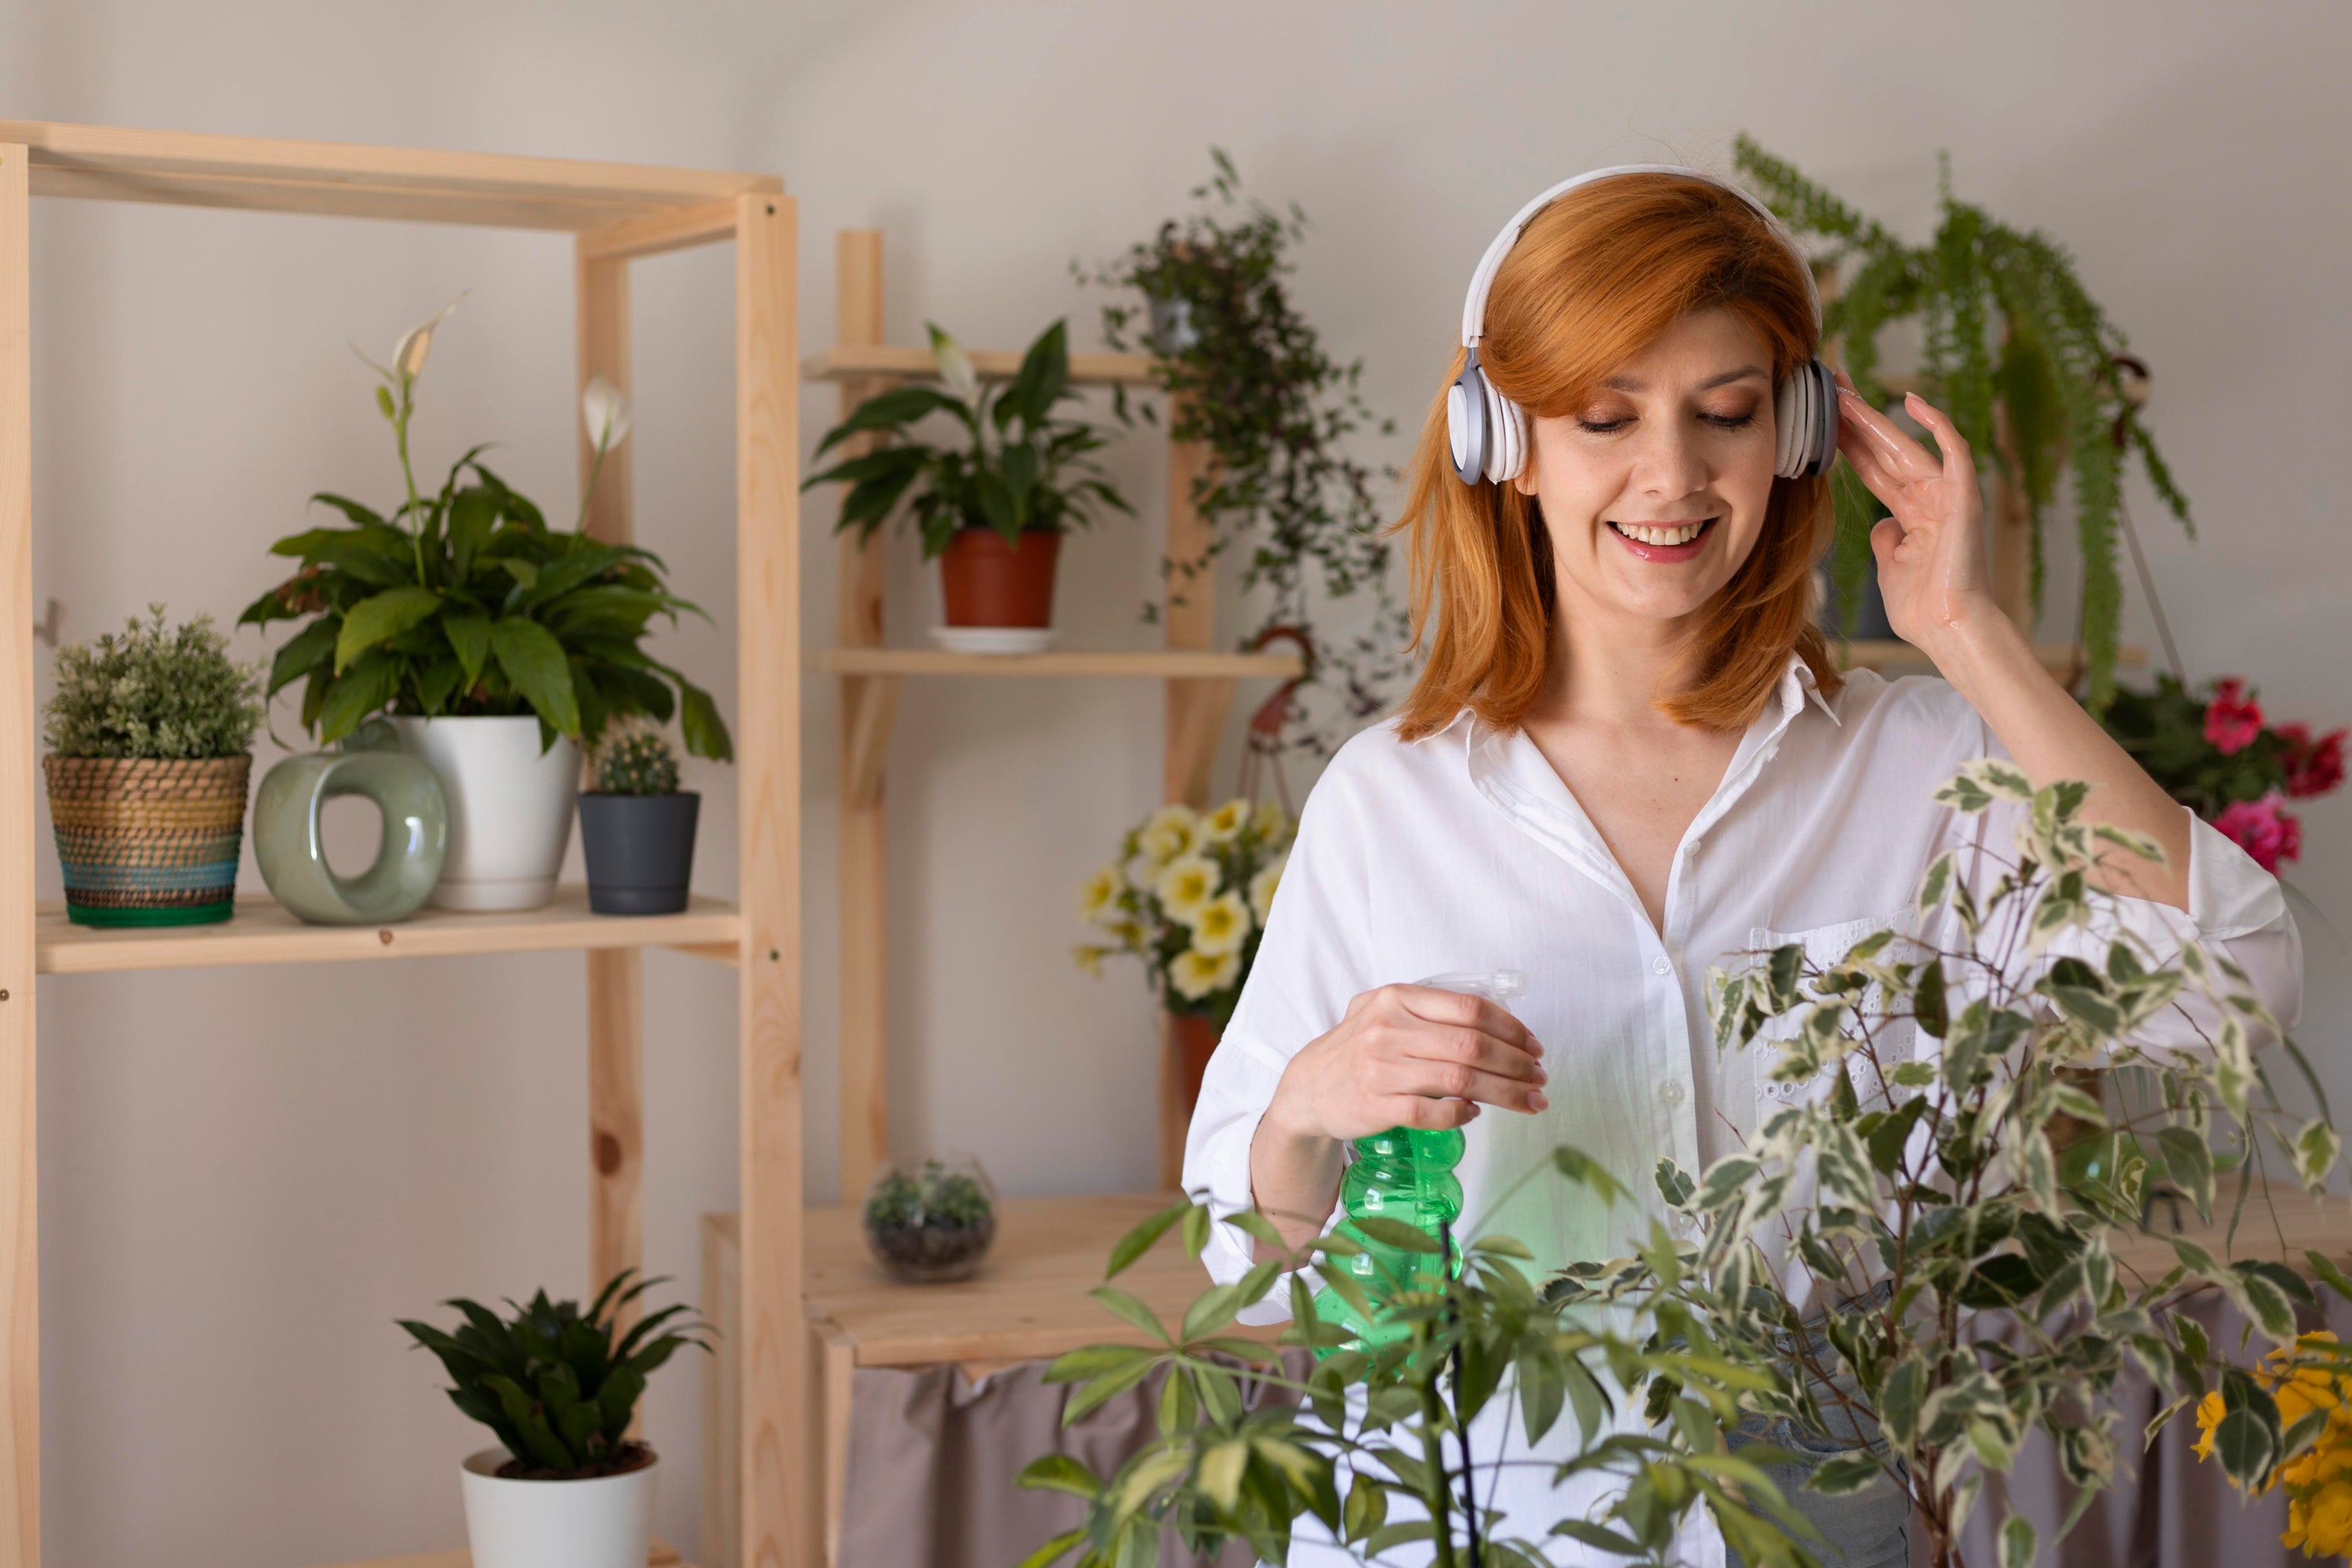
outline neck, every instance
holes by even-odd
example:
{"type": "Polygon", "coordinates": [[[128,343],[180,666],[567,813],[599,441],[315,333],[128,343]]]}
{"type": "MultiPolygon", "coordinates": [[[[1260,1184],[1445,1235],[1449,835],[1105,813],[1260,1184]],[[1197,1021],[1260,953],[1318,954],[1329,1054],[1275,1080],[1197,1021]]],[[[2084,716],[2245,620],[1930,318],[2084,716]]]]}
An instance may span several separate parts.
{"type": "Polygon", "coordinates": [[[1694,683],[1687,666],[1696,617],[1670,620],[1626,615],[1580,597],[1564,574],[1557,583],[1555,602],[1560,608],[1551,630],[1551,647],[1541,707],[1559,719],[1630,728],[1675,729],[1679,727],[1656,704],[1689,689],[1694,683]]]}

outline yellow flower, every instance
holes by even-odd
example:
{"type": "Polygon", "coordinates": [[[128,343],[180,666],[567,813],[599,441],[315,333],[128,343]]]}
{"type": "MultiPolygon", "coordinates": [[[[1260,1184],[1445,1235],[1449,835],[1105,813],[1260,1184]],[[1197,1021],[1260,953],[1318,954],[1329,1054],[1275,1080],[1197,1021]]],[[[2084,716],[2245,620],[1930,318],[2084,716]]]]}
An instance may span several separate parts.
{"type": "Polygon", "coordinates": [[[2338,1480],[2326,1486],[2300,1508],[2290,1508],[2290,1528],[2284,1543],[2301,1547],[2308,1556],[2338,1557],[2352,1552],[2352,1481],[2338,1480]]]}
{"type": "Polygon", "coordinates": [[[1246,798],[1235,797],[1220,805],[1202,819],[1202,830],[1207,841],[1213,843],[1227,843],[1237,837],[1251,820],[1251,804],[1246,798]]]}
{"type": "Polygon", "coordinates": [[[1190,926],[1218,892],[1221,877],[1218,868],[1204,857],[1189,854],[1171,860],[1162,868],[1154,889],[1164,910],[1171,918],[1190,926]]]}
{"type": "Polygon", "coordinates": [[[2219,1390],[2208,1392],[2200,1402],[2196,1414],[2196,1422],[2200,1434],[2193,1450],[2200,1460],[2210,1458],[2212,1452],[2215,1431],[2225,1414],[2223,1398],[2219,1390]]]}
{"type": "Polygon", "coordinates": [[[1238,952],[1253,928],[1251,912],[1239,895],[1228,891],[1206,903],[1193,919],[1192,947],[1199,952],[1213,956],[1238,952]]]}
{"type": "Polygon", "coordinates": [[[1283,841],[1288,837],[1293,826],[1287,814],[1278,803],[1263,801],[1255,808],[1252,823],[1261,839],[1270,844],[1283,841]]]}
{"type": "Polygon", "coordinates": [[[1091,921],[1099,921],[1115,910],[1115,902],[1121,882],[1118,868],[1107,865],[1097,869],[1081,885],[1079,903],[1082,917],[1091,921]]]}
{"type": "Polygon", "coordinates": [[[1287,858],[1286,853],[1260,869],[1252,879],[1248,889],[1249,903],[1259,923],[1263,924],[1269,918],[1272,903],[1287,858]]]}
{"type": "Polygon", "coordinates": [[[1096,945],[1076,944],[1072,951],[1074,962],[1092,977],[1100,978],[1103,973],[1102,959],[1114,950],[1096,945]]]}
{"type": "Polygon", "coordinates": [[[1239,973],[1240,959],[1237,951],[1214,955],[1204,953],[1196,949],[1189,949],[1176,957],[1169,971],[1170,983],[1184,999],[1197,1001],[1231,985],[1239,973]]]}
{"type": "Polygon", "coordinates": [[[1200,841],[1199,819],[1188,805],[1174,803],[1154,813],[1140,831],[1138,845],[1151,866],[1156,868],[1194,849],[1200,841]]]}

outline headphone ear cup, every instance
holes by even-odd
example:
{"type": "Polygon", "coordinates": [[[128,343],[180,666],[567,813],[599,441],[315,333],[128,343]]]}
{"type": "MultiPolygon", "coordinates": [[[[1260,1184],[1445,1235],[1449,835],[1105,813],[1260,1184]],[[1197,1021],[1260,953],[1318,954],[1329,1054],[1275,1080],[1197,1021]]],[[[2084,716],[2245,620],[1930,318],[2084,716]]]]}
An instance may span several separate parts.
{"type": "Polygon", "coordinates": [[[1517,409],[1481,376],[1481,388],[1484,395],[1486,421],[1490,436],[1484,475],[1487,479],[1499,483],[1517,473],[1516,429],[1513,417],[1517,409]]]}
{"type": "Polygon", "coordinates": [[[1491,437],[1484,384],[1474,357],[1447,393],[1447,414],[1450,453],[1457,477],[1463,483],[1475,485],[1484,476],[1491,437]]]}
{"type": "Polygon", "coordinates": [[[1821,430],[1818,459],[1812,471],[1818,474],[1827,474],[1837,455],[1842,421],[1839,391],[1833,374],[1823,362],[1817,358],[1812,361],[1812,368],[1817,374],[1822,398],[1820,420],[1821,430]]]}
{"type": "Polygon", "coordinates": [[[1792,479],[1801,473],[1811,426],[1805,416],[1805,383],[1811,378],[1801,371],[1789,375],[1777,389],[1775,403],[1776,437],[1775,476],[1792,479]]]}
{"type": "Polygon", "coordinates": [[[1528,437],[1525,414],[1517,404],[1507,398],[1498,398],[1503,425],[1507,433],[1507,445],[1505,451],[1503,471],[1497,475],[1498,483],[1517,479],[1526,469],[1528,437]]]}

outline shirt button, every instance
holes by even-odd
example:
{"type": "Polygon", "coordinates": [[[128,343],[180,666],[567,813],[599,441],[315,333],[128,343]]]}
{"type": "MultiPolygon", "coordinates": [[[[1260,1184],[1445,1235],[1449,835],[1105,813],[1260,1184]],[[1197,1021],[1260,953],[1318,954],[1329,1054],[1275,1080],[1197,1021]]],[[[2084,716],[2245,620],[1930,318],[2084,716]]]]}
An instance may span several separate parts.
{"type": "Polygon", "coordinates": [[[1670,1107],[1679,1106],[1685,1098],[1685,1089],[1678,1081],[1669,1080],[1660,1087],[1659,1097],[1663,1103],[1670,1107]]]}
{"type": "Polygon", "coordinates": [[[1654,959],[1652,967],[1654,973],[1661,976],[1672,973],[1673,967],[1670,960],[1663,955],[1654,959]]]}

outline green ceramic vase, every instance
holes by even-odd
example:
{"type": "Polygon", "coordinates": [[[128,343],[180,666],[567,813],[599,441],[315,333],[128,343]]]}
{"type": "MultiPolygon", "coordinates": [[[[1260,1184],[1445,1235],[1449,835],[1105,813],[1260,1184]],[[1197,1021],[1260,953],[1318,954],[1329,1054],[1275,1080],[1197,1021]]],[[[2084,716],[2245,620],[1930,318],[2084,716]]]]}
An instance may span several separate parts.
{"type": "Polygon", "coordinates": [[[303,921],[329,925],[382,924],[404,920],[425,903],[440,878],[449,837],[449,814],[442,784],[429,764],[402,751],[376,749],[363,741],[357,748],[289,757],[275,765],[260,785],[253,808],[253,840],[259,867],[272,896],[303,921]],[[376,860],[360,875],[347,879],[333,872],[323,853],[320,810],[329,799],[355,794],[374,803],[382,815],[382,838],[376,860]]]}

